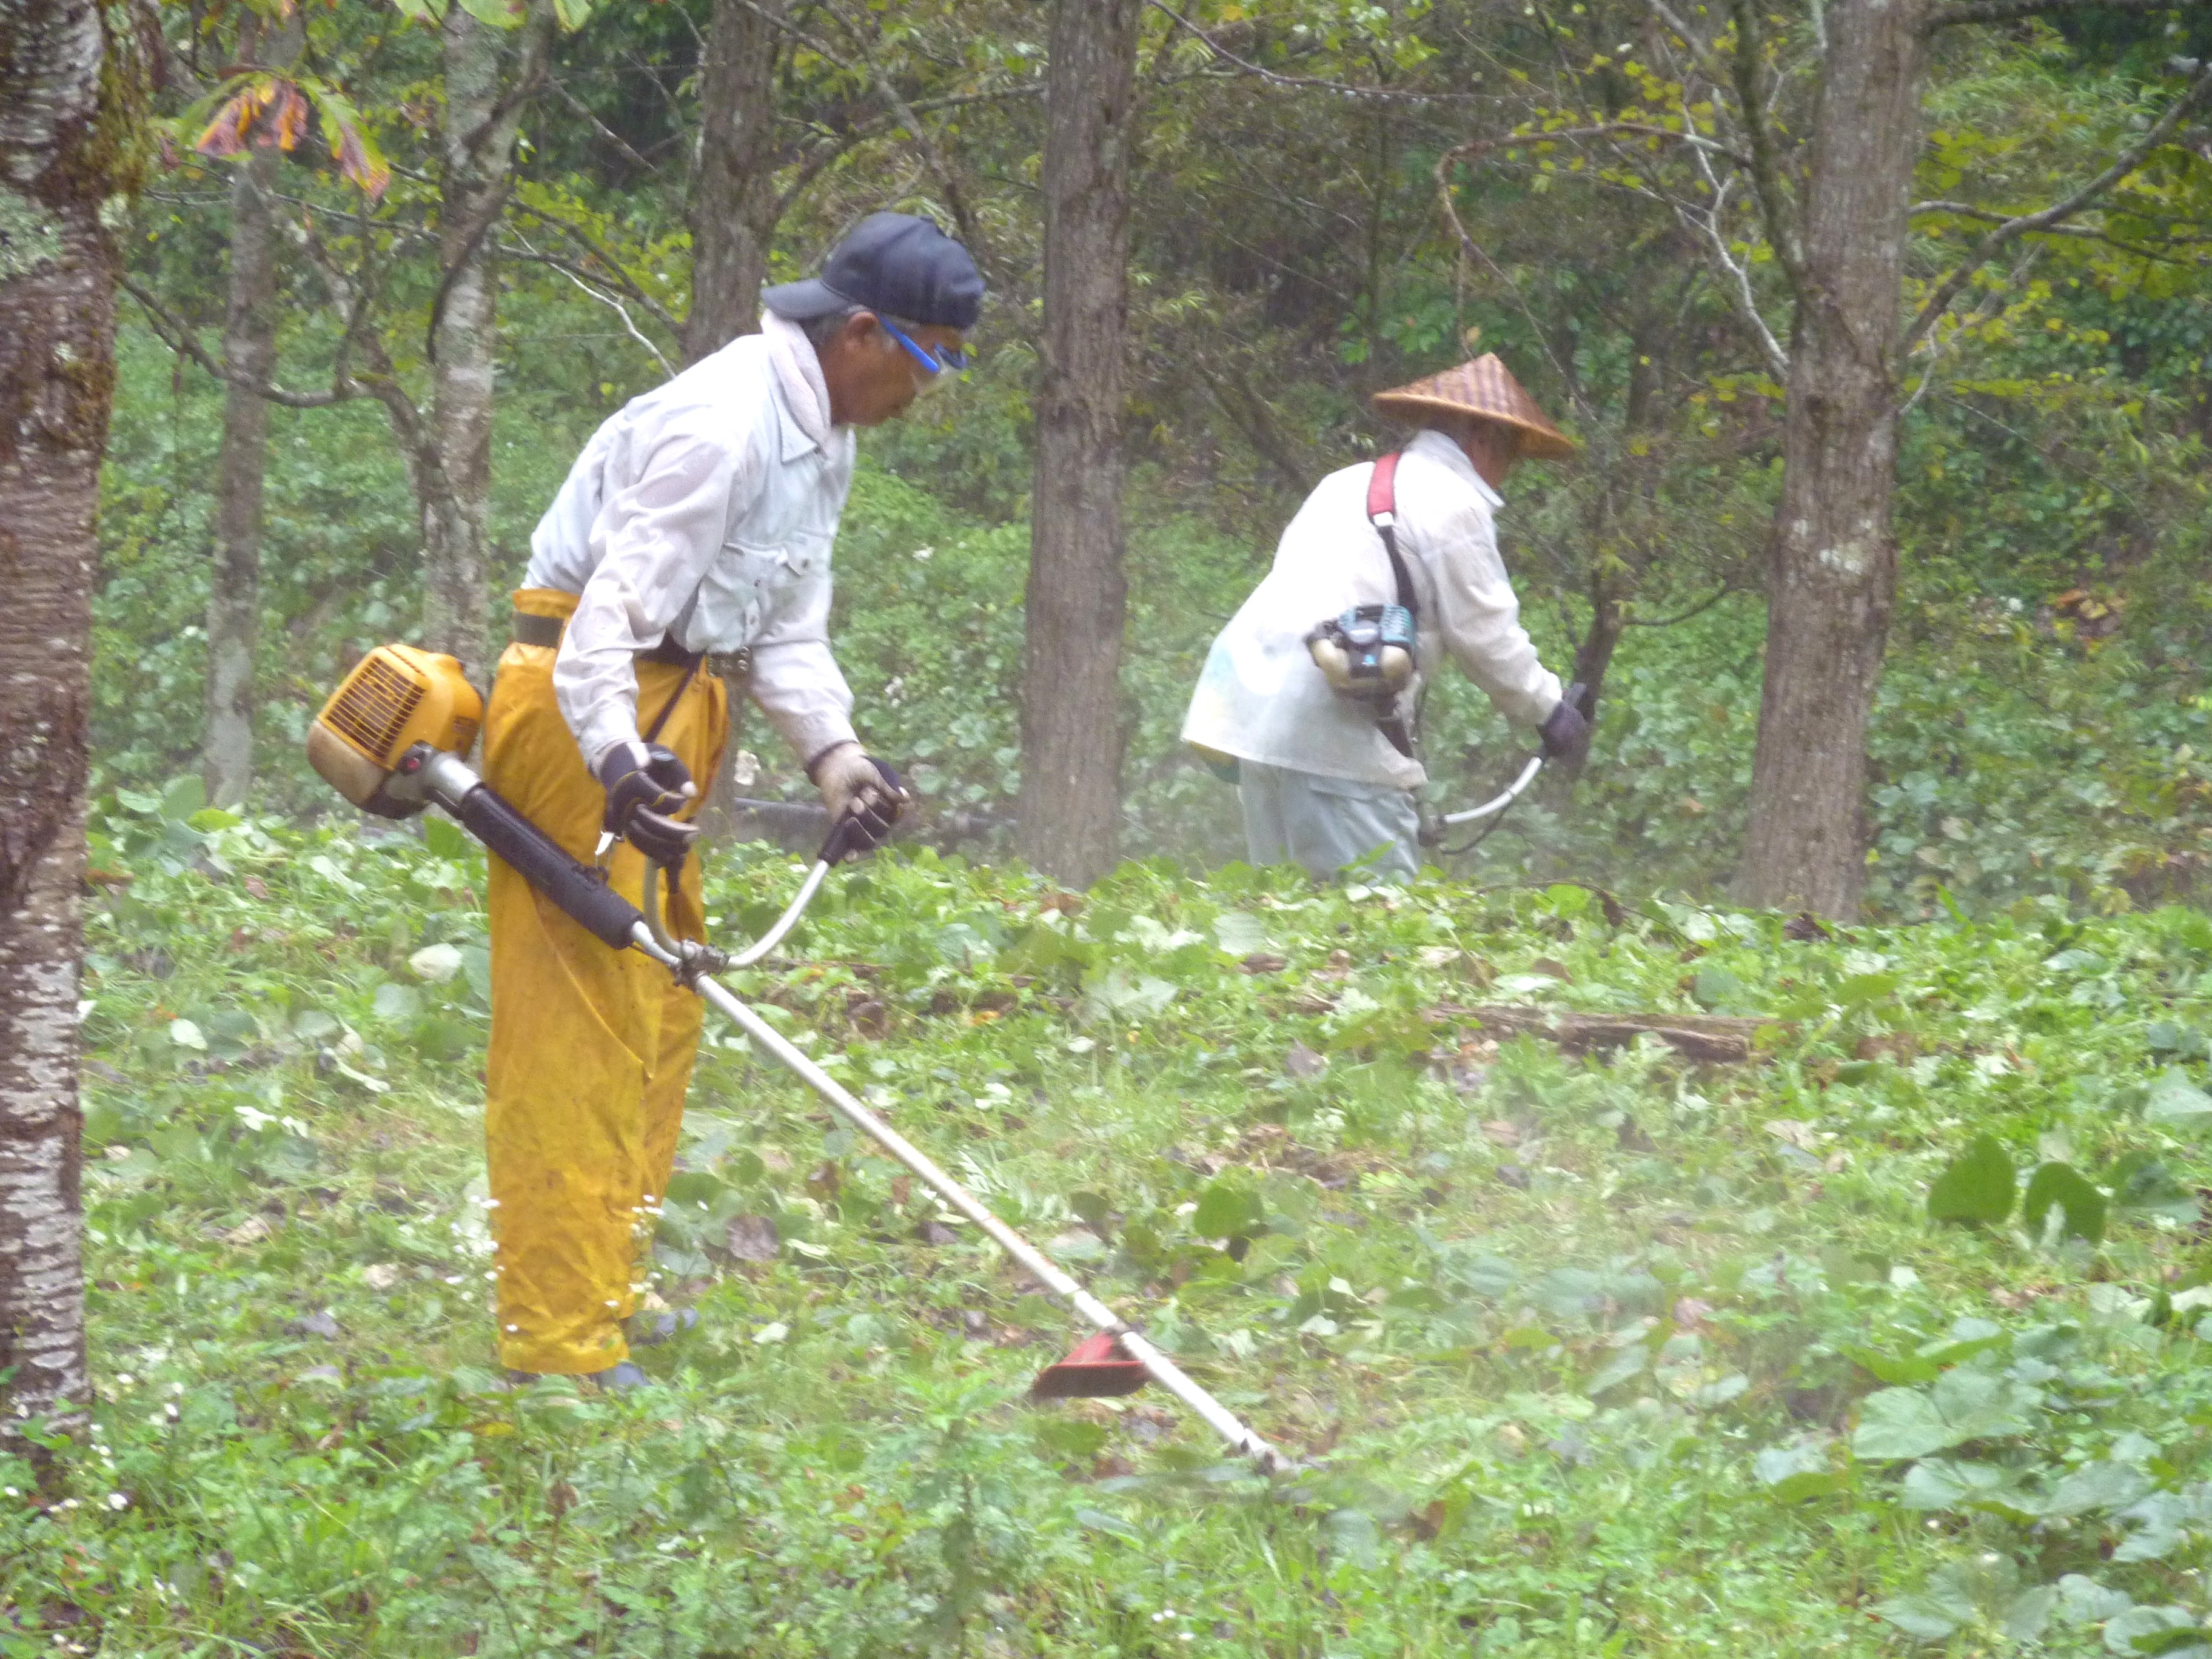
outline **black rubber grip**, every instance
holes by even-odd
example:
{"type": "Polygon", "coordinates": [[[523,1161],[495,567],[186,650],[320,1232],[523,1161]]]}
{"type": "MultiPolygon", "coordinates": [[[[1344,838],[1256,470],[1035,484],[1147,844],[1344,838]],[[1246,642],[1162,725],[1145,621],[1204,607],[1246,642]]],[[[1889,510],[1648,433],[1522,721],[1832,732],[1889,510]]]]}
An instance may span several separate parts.
{"type": "Polygon", "coordinates": [[[643,919],[641,912],[607,885],[599,872],[577,860],[488,786],[478,786],[464,796],[455,813],[465,827],[561,909],[611,947],[620,950],[632,944],[634,928],[643,919]]]}

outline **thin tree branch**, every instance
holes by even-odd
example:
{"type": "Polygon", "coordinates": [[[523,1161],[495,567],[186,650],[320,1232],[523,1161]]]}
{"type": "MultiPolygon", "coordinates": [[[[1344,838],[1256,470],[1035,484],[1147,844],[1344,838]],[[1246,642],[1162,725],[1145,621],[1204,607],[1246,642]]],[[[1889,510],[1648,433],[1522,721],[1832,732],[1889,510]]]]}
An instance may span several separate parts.
{"type": "MultiPolygon", "coordinates": [[[[850,40],[879,96],[897,118],[942,190],[964,244],[973,252],[988,260],[988,245],[958,179],[945,158],[933,135],[878,63],[861,31],[832,0],[818,0],[819,8],[838,23],[850,40]]],[[[747,4],[758,11],[755,0],[744,0],[747,4]]]]}
{"type": "Polygon", "coordinates": [[[325,407],[362,395],[361,390],[344,372],[343,343],[333,373],[333,384],[329,391],[308,392],[293,391],[235,370],[210,355],[197,340],[189,325],[169,312],[154,295],[127,274],[119,277],[119,286],[138,303],[155,331],[172,349],[192,361],[216,380],[245,390],[274,404],[297,409],[325,407]]]}
{"type": "MultiPolygon", "coordinates": [[[[1899,418],[1911,413],[1925,398],[1936,380],[1937,372],[1946,355],[1979,321],[1987,316],[1999,301],[2000,293],[1994,291],[1984,296],[1982,302],[1947,334],[1931,334],[1928,362],[1916,388],[1899,408],[1899,418]]],[[[2039,261],[2044,251],[2041,247],[2031,247],[2008,276],[2003,286],[2008,288],[2016,284],[2039,261]]]]}
{"type": "Polygon", "coordinates": [[[1736,582],[1731,580],[1724,582],[1713,594],[1686,609],[1668,617],[1647,619],[1635,617],[1624,607],[1620,620],[1623,627],[1662,628],[1676,625],[1709,611],[1731,594],[1740,590],[1736,582]]]}
{"type": "Polygon", "coordinates": [[[535,261],[620,293],[647,312],[654,320],[673,335],[681,333],[681,326],[667,309],[635,282],[623,268],[620,261],[585,229],[542,204],[525,204],[520,211],[558,231],[579,246],[599,270],[572,264],[524,244],[535,261]]]}
{"type": "MultiPolygon", "coordinates": [[[[2083,225],[2058,224],[2047,227],[2039,234],[2097,241],[2136,257],[2161,261],[2178,262],[2181,256],[2174,251],[2203,245],[2212,238],[2167,234],[2155,243],[2125,241],[2102,229],[2083,225]]],[[[1942,213],[1994,224],[2007,223],[2012,216],[1958,202],[1931,200],[1913,204],[1907,211],[1911,216],[1942,213]]]]}
{"type": "MultiPolygon", "coordinates": [[[[572,92],[562,79],[549,76],[547,84],[559,99],[583,119],[604,139],[611,143],[624,158],[642,171],[649,173],[654,171],[653,164],[646,161],[627,141],[604,123],[592,109],[572,92]]],[[[677,9],[680,15],[684,9],[679,6],[677,9]]]]}
{"type": "Polygon", "coordinates": [[[2199,69],[2186,91],[2178,97],[2144,137],[2104,171],[2063,200],[2039,211],[2008,220],[1990,231],[1930,295],[1905,334],[1904,347],[1909,352],[1928,332],[1973,275],[2000,249],[2020,236],[2046,230],[2078,213],[2133,173],[2154,151],[2164,145],[2185,117],[2212,94],[2212,64],[2199,69]]]}
{"type": "Polygon", "coordinates": [[[613,310],[631,337],[653,358],[665,379],[673,378],[676,372],[657,346],[639,330],[619,297],[586,278],[565,261],[534,249],[517,234],[518,246],[500,246],[499,251],[507,255],[544,264],[556,271],[589,297],[613,310]]]}
{"type": "Polygon", "coordinates": [[[1807,288],[1805,257],[1785,191],[1760,92],[1760,38],[1754,0],[1729,0],[1735,38],[1730,70],[1752,156],[1750,175],[1769,242],[1794,292],[1802,297],[1807,288]]]}
{"type": "Polygon", "coordinates": [[[1771,374],[1777,380],[1786,381],[1789,370],[1788,352],[1765,321],[1752,287],[1748,258],[1739,263],[1732,255],[1720,226],[1722,210],[1734,180],[1720,181],[1707,172],[1714,188],[1714,198],[1709,211],[1694,216],[1718,264],[1731,279],[1739,313],[1751,327],[1771,374]]]}
{"type": "Polygon", "coordinates": [[[1287,89],[1316,90],[1384,101],[1401,101],[1429,104],[1483,101],[1483,94],[1427,93],[1341,82],[1324,78],[1288,75],[1268,70],[1230,51],[1203,29],[1165,4],[1164,0],[1147,0],[1148,4],[1202,44],[1218,61],[1271,85],[1287,89]]]}

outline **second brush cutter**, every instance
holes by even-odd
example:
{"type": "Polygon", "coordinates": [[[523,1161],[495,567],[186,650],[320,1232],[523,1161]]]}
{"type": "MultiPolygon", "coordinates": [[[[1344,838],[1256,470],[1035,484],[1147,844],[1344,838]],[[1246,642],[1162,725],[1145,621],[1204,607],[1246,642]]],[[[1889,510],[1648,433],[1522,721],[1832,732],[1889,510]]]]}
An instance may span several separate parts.
{"type": "Polygon", "coordinates": [[[835,825],[792,904],[765,935],[736,955],[670,936],[662,920],[659,870],[649,865],[640,906],[633,905],[495,793],[460,758],[474,739],[483,706],[453,659],[402,647],[380,647],[371,652],[331,696],[311,730],[309,754],[318,771],[355,803],[386,817],[409,817],[434,804],[448,812],[549,899],[611,950],[635,950],[661,964],[814,1091],[834,1112],[904,1165],[946,1206],[972,1223],[1016,1263],[1098,1332],[1037,1378],[1031,1392],[1040,1399],[1125,1394],[1154,1381],[1206,1421],[1230,1447],[1269,1474],[1289,1470],[1289,1461],[1180,1369],[1170,1358],[862,1103],[714,975],[759,960],[790,932],[846,848],[845,826],[835,825]]]}

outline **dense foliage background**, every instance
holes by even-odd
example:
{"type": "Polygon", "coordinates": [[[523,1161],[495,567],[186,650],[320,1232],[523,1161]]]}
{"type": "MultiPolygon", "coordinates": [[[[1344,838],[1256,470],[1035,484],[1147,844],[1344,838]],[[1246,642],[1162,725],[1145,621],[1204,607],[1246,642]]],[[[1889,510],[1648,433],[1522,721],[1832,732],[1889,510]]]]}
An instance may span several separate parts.
{"type": "MultiPolygon", "coordinates": [[[[506,0],[157,7],[167,166],[123,221],[131,253],[102,520],[88,909],[86,1267],[95,1399],[76,1441],[29,1426],[0,1455],[0,1654],[2212,1656],[2212,150],[2201,112],[2057,234],[2024,236],[1981,267],[1905,357],[1900,589],[1872,732],[1864,925],[1722,904],[1747,819],[1790,328],[1776,250],[1736,186],[1710,169],[1727,131],[1688,87],[1667,8],[1624,0],[1267,0],[1146,11],[1133,246],[1123,836],[1133,860],[1086,895],[1009,858],[1037,377],[1047,8],[1024,0],[506,0]],[[864,731],[926,797],[921,838],[826,887],[787,949],[739,990],[1097,1286],[1304,1466],[1271,1486],[1151,1396],[1037,1409],[1022,1397],[1070,1336],[1064,1316],[739,1037],[716,1034],[703,1056],[674,1187],[644,1266],[656,1297],[700,1310],[697,1329],[645,1356],[653,1385],[622,1398],[496,1371],[483,1297],[489,1236],[477,1124],[488,1006],[481,854],[441,820],[366,824],[307,772],[300,742],[314,708],[366,645],[421,635],[433,507],[423,445],[465,190],[483,219],[496,303],[483,599],[499,620],[538,515],[595,424],[695,353],[692,290],[708,44],[742,10],[773,48],[757,252],[774,276],[803,270],[860,213],[927,212],[974,246],[993,283],[979,368],[910,422],[868,435],[838,552],[836,629],[864,731]],[[1528,619],[1550,663],[1603,674],[1589,767],[1549,778],[1478,848],[1403,892],[1244,867],[1232,796],[1177,750],[1184,698],[1305,490],[1398,438],[1367,411],[1374,391],[1493,348],[1585,445],[1580,460],[1523,470],[1502,523],[1528,619]],[[255,782],[242,801],[211,807],[202,781],[240,167],[270,179],[274,374],[252,699],[255,782]],[[1505,1025],[1565,1013],[1755,1024],[1744,1059],[1701,1061],[1654,1037],[1583,1050],[1505,1025]],[[470,178],[441,145],[460,100],[454,66],[543,77],[514,106],[513,168],[470,178]],[[281,154],[252,143],[239,103],[270,63],[303,91],[281,154]]],[[[1908,264],[1909,309],[1992,224],[2064,197],[2153,130],[2212,54],[2203,6],[2064,9],[1944,30],[1932,47],[1908,264]]],[[[1826,12],[1819,3],[1731,9],[1776,143],[1802,147],[1826,12]]],[[[1427,745],[1442,805],[1509,775],[1526,738],[1449,679],[1433,697],[1427,745]]],[[[709,921],[734,941],[771,916],[797,878],[760,844],[710,860],[709,921]]],[[[790,758],[751,720],[757,794],[806,794],[790,758]]]]}
{"type": "MultiPolygon", "coordinates": [[[[1779,472],[1778,387],[1686,222],[1656,192],[1565,143],[1490,152],[1455,191],[1480,259],[1439,219],[1433,170],[1446,145],[1565,121],[1570,104],[1631,97],[1650,21],[1620,7],[1408,4],[1212,9],[1212,43],[1266,62],[1274,79],[1249,75],[1162,15],[1146,47],[1151,88],[1139,166],[1127,786],[1127,846],[1201,868],[1236,850],[1233,804],[1176,750],[1179,709],[1209,637],[1255,580],[1304,486],[1391,441],[1363,398],[1477,348],[1497,349],[1588,446],[1581,461],[1517,475],[1503,532],[1531,626],[1555,665],[1572,663],[1601,594],[1625,617],[1591,769],[1486,842],[1469,870],[1567,869],[1620,885],[1711,892],[1732,872],[1742,831],[1764,623],[1759,572],[1779,472]]],[[[2049,891],[2101,907],[2189,890],[2206,859],[2206,434],[2212,429],[2212,303],[2200,251],[2211,168],[2182,149],[2130,179],[2094,236],[2049,237],[1977,284],[1912,361],[1900,514],[1905,583],[1875,731],[1873,903],[1901,916],[2049,891]]],[[[981,368],[952,401],[867,439],[840,551],[840,648],[869,738],[918,769],[933,805],[1003,815],[1014,797],[1036,237],[1037,17],[1030,8],[944,4],[869,15],[870,49],[908,92],[970,99],[927,119],[927,146],[862,132],[865,95],[829,37],[864,20],[823,6],[781,67],[776,99],[788,145],[851,142],[794,199],[772,247],[775,270],[796,273],[860,210],[958,207],[994,283],[981,368]]],[[[668,3],[602,5],[555,46],[552,91],[535,102],[502,253],[490,523],[499,592],[519,575],[530,529],[591,427],[678,360],[689,236],[683,216],[698,16],[668,3]]],[[[220,387],[137,322],[125,329],[105,534],[98,736],[106,782],[149,787],[194,768],[220,387]]],[[[271,411],[259,764],[270,803],[310,813],[325,805],[296,759],[303,720],[354,652],[414,627],[420,602],[409,477],[374,403],[271,411]]],[[[2194,40],[2185,13],[1946,36],[1931,84],[1924,196],[2031,205],[2097,168],[2155,106],[2166,64],[2194,40]]],[[[224,171],[195,161],[150,192],[137,245],[145,282],[185,317],[221,318],[224,171]]],[[[1510,771],[1520,743],[1456,680],[1432,699],[1428,743],[1447,806],[1510,771]]],[[[372,127],[396,156],[419,138],[435,92],[405,27],[361,39],[359,21],[322,49],[395,101],[372,127]]],[[[423,215],[404,173],[369,222],[390,245],[389,331],[402,378],[420,374],[422,307],[404,263],[423,215]]],[[[279,378],[311,386],[333,349],[331,307],[305,259],[289,276],[279,378]]],[[[293,161],[284,172],[301,226],[339,224],[347,185],[293,161]]],[[[1919,258],[1932,274],[1970,222],[1936,212],[1915,220],[1919,258]]],[[[749,735],[776,782],[792,765],[757,721],[749,735]]]]}

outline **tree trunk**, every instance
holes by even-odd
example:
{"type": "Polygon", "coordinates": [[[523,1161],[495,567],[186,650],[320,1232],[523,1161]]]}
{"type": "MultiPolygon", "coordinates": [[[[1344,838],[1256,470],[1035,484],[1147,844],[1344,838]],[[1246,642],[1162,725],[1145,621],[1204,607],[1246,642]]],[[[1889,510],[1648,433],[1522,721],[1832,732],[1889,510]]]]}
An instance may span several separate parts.
{"type": "Polygon", "coordinates": [[[1896,475],[1901,271],[1909,194],[1920,137],[1920,7],[1905,0],[1832,0],[1805,208],[1805,248],[1788,387],[1783,494],[1774,531],[1764,687],[1746,853],[1737,884],[1742,902],[1847,917],[1855,915],[1864,878],[1866,735],[1895,589],[1896,553],[1891,526],[1896,475]]]}
{"type": "Polygon", "coordinates": [[[1042,185],[1045,202],[1044,313],[1036,419],[1023,696],[1023,778],[1016,845],[1030,863],[1062,880],[1085,884],[1111,869],[1117,854],[1123,733],[1118,680],[1126,610],[1121,508],[1123,465],[1121,441],[1129,236],[1128,178],[1141,0],[1057,0],[1054,12],[1042,185]]]}
{"type": "Polygon", "coordinates": [[[693,363],[756,327],[769,243],[778,215],[775,181],[775,76],[781,33],[767,13],[781,15],[787,0],[760,0],[758,10],[744,0],[715,0],[701,68],[702,122],[699,157],[688,212],[693,246],[692,295],[683,337],[684,362],[693,363]]]}
{"type": "MultiPolygon", "coordinates": [[[[234,380],[227,386],[218,470],[215,552],[207,622],[208,653],[203,775],[210,803],[227,806],[244,799],[252,781],[255,673],[268,404],[234,380]]],[[[224,364],[232,372],[265,385],[273,374],[276,352],[274,199],[280,155],[275,149],[254,148],[234,174],[224,364]]]]}
{"type": "Polygon", "coordinates": [[[116,135],[100,131],[100,76],[104,51],[100,8],[91,0],[15,0],[0,17],[0,1436],[27,1413],[70,1425],[88,1400],[82,1308],[78,1018],[90,613],[98,470],[106,436],[112,386],[114,252],[99,220],[116,135]]]}
{"type": "Polygon", "coordinates": [[[446,101],[440,210],[441,288],[432,331],[434,374],[428,437],[430,451],[418,466],[426,568],[425,635],[432,647],[457,656],[479,681],[492,659],[489,641],[490,556],[488,520],[492,416],[494,408],[497,282],[492,250],[495,229],[508,192],[521,112],[542,68],[553,24],[548,6],[539,3],[518,30],[502,31],[453,5],[443,23],[446,101]]]}
{"type": "MultiPolygon", "coordinates": [[[[701,136],[688,212],[693,247],[692,293],[681,341],[687,367],[757,327],[769,249],[780,215],[775,178],[775,76],[782,34],[764,13],[781,16],[788,0],[715,0],[701,66],[701,136]]],[[[715,842],[727,841],[744,830],[729,801],[736,794],[741,720],[748,694],[743,681],[725,678],[733,725],[720,772],[712,782],[700,817],[706,836],[715,842]]]]}

